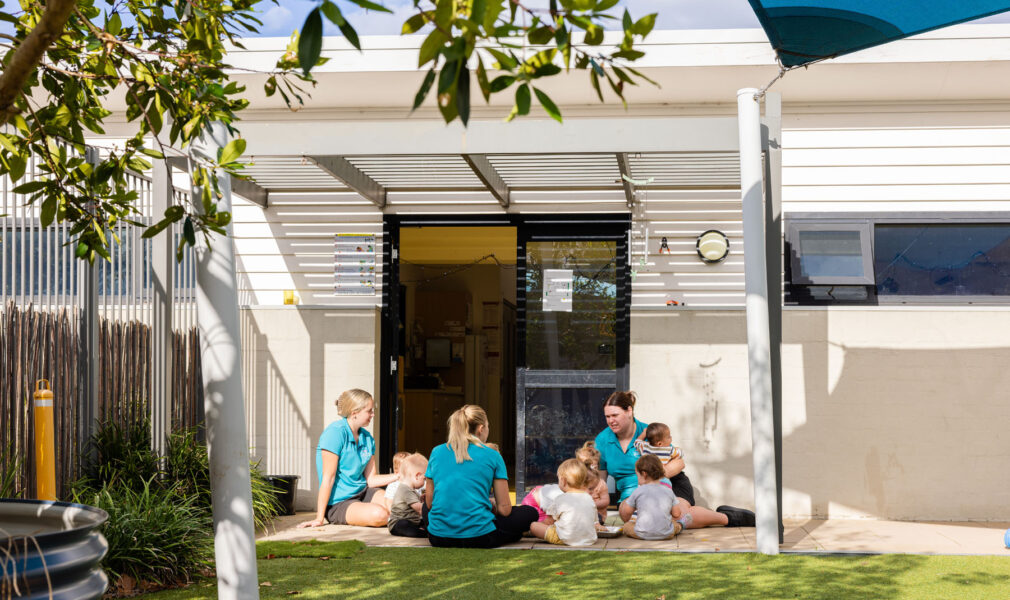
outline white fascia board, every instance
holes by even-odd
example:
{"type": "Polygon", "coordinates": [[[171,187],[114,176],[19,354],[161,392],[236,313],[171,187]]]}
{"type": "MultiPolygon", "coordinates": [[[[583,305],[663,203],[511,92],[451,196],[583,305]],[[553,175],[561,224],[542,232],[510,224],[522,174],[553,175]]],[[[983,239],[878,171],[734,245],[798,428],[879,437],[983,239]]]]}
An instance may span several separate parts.
{"type": "MultiPolygon", "coordinates": [[[[639,45],[647,54],[634,65],[641,68],[660,67],[753,66],[775,64],[774,52],[761,29],[741,29],[719,30],[695,30],[655,31],[639,45]]],[[[1010,61],[1010,24],[964,24],[934,31],[858,52],[828,61],[833,63],[928,62],[969,62],[999,60],[1010,61]]],[[[354,48],[342,37],[324,37],[322,55],[331,59],[328,63],[314,69],[316,73],[358,72],[417,71],[417,53],[424,35],[403,36],[365,36],[361,38],[363,53],[354,48]]],[[[271,69],[290,41],[286,38],[249,38],[242,41],[246,49],[230,49],[228,59],[235,67],[265,71],[271,69]]],[[[620,42],[620,32],[606,32],[603,48],[620,42]]]]}

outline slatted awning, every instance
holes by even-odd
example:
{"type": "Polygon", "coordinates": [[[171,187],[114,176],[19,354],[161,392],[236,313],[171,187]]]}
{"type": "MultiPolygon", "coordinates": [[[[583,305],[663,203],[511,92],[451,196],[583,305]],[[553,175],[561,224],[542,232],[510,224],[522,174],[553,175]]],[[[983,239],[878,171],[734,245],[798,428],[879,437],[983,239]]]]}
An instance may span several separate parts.
{"type": "Polygon", "coordinates": [[[314,155],[292,156],[252,155],[243,172],[267,192],[328,191],[354,191],[381,207],[388,192],[488,191],[506,208],[512,192],[537,191],[563,191],[624,190],[629,207],[635,203],[637,188],[659,190],[739,189],[739,160],[737,152],[707,152],[570,153],[514,154],[407,154],[385,155],[314,155]]]}

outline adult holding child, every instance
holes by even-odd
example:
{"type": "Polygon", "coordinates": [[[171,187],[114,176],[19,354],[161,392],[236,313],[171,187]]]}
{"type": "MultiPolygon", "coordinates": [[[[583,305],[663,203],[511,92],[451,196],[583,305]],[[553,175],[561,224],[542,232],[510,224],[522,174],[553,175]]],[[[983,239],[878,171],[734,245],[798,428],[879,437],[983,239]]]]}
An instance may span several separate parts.
{"type": "Polygon", "coordinates": [[[465,405],[450,416],[448,442],[432,449],[426,472],[425,501],[428,507],[428,537],[431,544],[438,547],[492,548],[519,541],[522,535],[538,517],[537,510],[527,506],[512,506],[509,494],[507,472],[502,456],[486,445],[489,429],[488,419],[484,409],[475,405],[465,405]],[[493,495],[493,505],[488,499],[493,495]]]}
{"type": "Polygon", "coordinates": [[[298,528],[320,526],[328,523],[374,527],[385,527],[390,513],[384,503],[384,486],[398,479],[398,474],[378,475],[375,463],[375,439],[364,427],[369,425],[374,415],[374,401],[370,393],[358,389],[351,389],[341,393],[336,402],[340,418],[326,427],[320,436],[316,451],[316,468],[319,479],[316,519],[300,523],[298,528]]]}
{"type": "MultiPolygon", "coordinates": [[[[634,408],[637,398],[633,391],[617,391],[610,395],[604,403],[604,415],[608,426],[595,439],[595,447],[600,453],[599,476],[605,481],[608,474],[614,477],[620,503],[628,499],[639,485],[639,478],[635,466],[642,454],[634,442],[645,433],[649,425],[635,418],[634,408]]],[[[660,482],[670,486],[675,494],[684,504],[683,510],[691,516],[685,528],[698,528],[715,525],[753,526],[753,512],[724,506],[715,511],[700,507],[696,507],[693,486],[684,471],[685,463],[682,455],[669,456],[663,467],[664,478],[660,482]]]]}

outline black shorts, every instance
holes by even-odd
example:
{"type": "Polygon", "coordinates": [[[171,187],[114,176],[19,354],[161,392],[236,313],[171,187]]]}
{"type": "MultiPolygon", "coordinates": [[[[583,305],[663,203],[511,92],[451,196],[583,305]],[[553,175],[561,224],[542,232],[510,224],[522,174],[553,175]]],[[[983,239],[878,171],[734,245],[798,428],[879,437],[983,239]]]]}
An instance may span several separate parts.
{"type": "Polygon", "coordinates": [[[693,487],[689,479],[685,473],[682,472],[670,479],[672,488],[675,494],[678,498],[682,498],[686,500],[693,506],[695,505],[695,500],[693,487]]]}
{"type": "Polygon", "coordinates": [[[327,505],[326,514],[328,522],[332,524],[346,525],[346,513],[351,504],[358,502],[370,502],[376,493],[384,488],[376,488],[366,487],[366,489],[351,497],[331,505],[327,505]]]}

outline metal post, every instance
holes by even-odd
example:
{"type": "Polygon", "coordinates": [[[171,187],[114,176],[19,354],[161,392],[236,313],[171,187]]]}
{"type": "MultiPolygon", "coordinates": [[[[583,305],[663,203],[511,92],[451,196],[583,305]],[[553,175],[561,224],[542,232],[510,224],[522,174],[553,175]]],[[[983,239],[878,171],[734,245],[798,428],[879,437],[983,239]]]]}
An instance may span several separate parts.
{"type": "Polygon", "coordinates": [[[762,171],[760,109],[756,89],[746,88],[738,91],[738,117],[745,258],[746,319],[747,324],[755,501],[758,551],[765,554],[779,554],[777,514],[773,411],[772,402],[767,275],[764,251],[764,220],[762,196],[762,171]]]}
{"type": "MultiPolygon", "coordinates": [[[[98,313],[99,292],[98,283],[98,264],[92,262],[85,266],[82,305],[83,319],[82,336],[82,357],[85,364],[83,394],[83,405],[80,416],[80,448],[82,448],[82,456],[91,456],[90,441],[97,429],[100,417],[99,410],[98,384],[99,374],[98,313]]],[[[94,165],[101,161],[96,148],[87,147],[85,153],[86,162],[94,165]]]]}
{"type": "MultiPolygon", "coordinates": [[[[201,343],[202,369],[205,396],[206,428],[211,481],[212,506],[215,531],[215,564],[218,582],[218,597],[222,600],[245,600],[259,598],[251,493],[249,460],[241,369],[241,347],[234,251],[229,224],[228,236],[212,235],[208,248],[199,244],[196,252],[197,278],[197,312],[201,343]]],[[[228,131],[222,123],[214,123],[193,150],[209,160],[216,160],[218,149],[228,142],[228,131]]],[[[218,201],[218,210],[231,212],[230,177],[218,172],[217,178],[221,196],[218,201]]],[[[199,190],[193,189],[193,205],[201,206],[199,190]]]]}
{"type": "MultiPolygon", "coordinates": [[[[171,405],[173,397],[172,379],[171,375],[174,303],[174,274],[175,266],[173,252],[173,227],[152,239],[152,353],[152,382],[151,415],[153,448],[163,457],[166,451],[166,439],[171,430],[171,405]]],[[[155,160],[153,165],[152,198],[152,217],[159,220],[172,203],[173,195],[171,168],[166,160],[155,160]]]]}
{"type": "Polygon", "coordinates": [[[781,186],[782,151],[781,147],[782,125],[782,102],[780,93],[768,92],[764,98],[765,113],[762,142],[765,153],[765,233],[766,237],[765,254],[767,265],[769,326],[770,330],[770,354],[776,469],[776,492],[778,515],[779,544],[784,542],[783,514],[782,435],[782,369],[781,365],[783,264],[781,186]]]}

